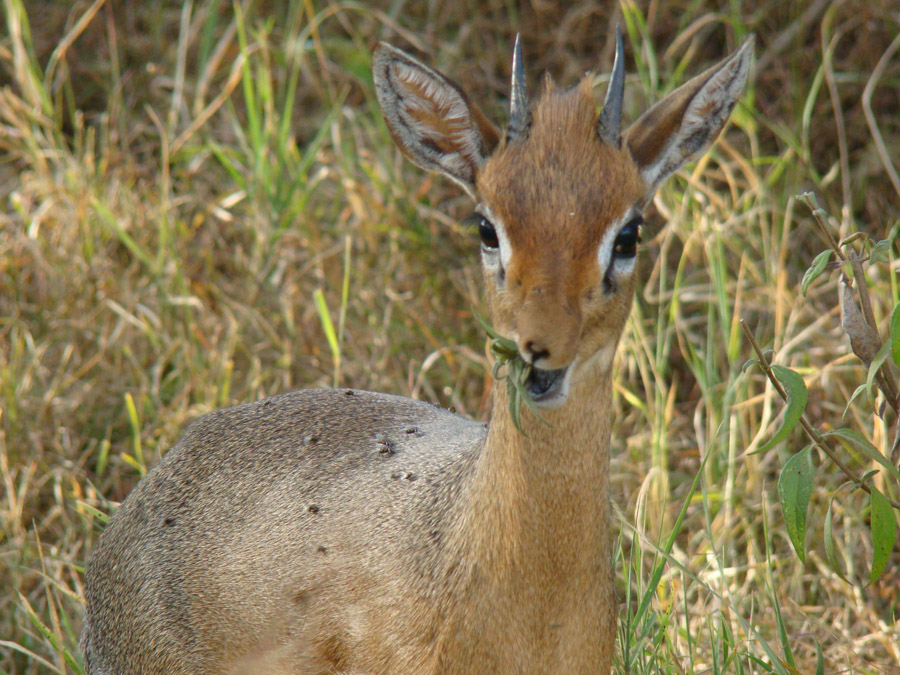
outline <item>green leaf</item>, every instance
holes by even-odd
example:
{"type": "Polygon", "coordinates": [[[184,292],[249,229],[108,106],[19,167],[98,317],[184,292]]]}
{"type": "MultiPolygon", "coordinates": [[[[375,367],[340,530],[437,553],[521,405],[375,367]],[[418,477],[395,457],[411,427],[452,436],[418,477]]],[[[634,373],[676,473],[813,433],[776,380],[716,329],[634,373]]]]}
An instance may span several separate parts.
{"type": "Polygon", "coordinates": [[[859,484],[866,484],[876,475],[881,471],[877,468],[873,468],[865,472],[859,479],[859,484]]]}
{"type": "Polygon", "coordinates": [[[751,367],[759,364],[759,358],[750,358],[743,364],[741,368],[741,372],[744,373],[751,367]]]}
{"type": "Polygon", "coordinates": [[[875,398],[872,389],[874,380],[882,365],[886,360],[891,351],[891,342],[885,342],[879,349],[872,359],[868,369],[866,386],[870,399],[875,398]]]}
{"type": "Polygon", "coordinates": [[[873,562],[869,580],[869,584],[874,583],[881,575],[888,562],[896,540],[897,523],[893,509],[888,499],[876,488],[872,487],[870,507],[870,523],[873,539],[873,562]]]}
{"type": "Polygon", "coordinates": [[[851,234],[844,238],[839,242],[839,246],[842,248],[853,242],[861,239],[865,243],[870,239],[868,234],[864,232],[858,231],[851,234]]]}
{"type": "Polygon", "coordinates": [[[900,367],[900,303],[898,303],[893,310],[890,321],[890,339],[891,343],[892,357],[895,363],[900,367]]]}
{"type": "Polygon", "coordinates": [[[787,397],[785,414],[781,425],[772,438],[757,450],[754,454],[767,451],[786,438],[791,431],[796,425],[805,410],[808,399],[808,392],[801,376],[794,371],[784,366],[774,365],[772,369],[774,376],[784,387],[787,397]]]}
{"type": "Polygon", "coordinates": [[[858,386],[849,400],[842,414],[842,421],[846,416],[846,415],[854,401],[863,393],[868,392],[867,388],[865,384],[862,384],[858,386]]]}
{"type": "Polygon", "coordinates": [[[837,492],[830,497],[824,523],[824,541],[826,557],[831,568],[840,578],[849,583],[842,570],[842,568],[836,554],[835,546],[832,532],[833,504],[837,492]]]}
{"type": "Polygon", "coordinates": [[[818,254],[810,266],[806,271],[801,282],[801,294],[806,297],[807,290],[810,284],[824,272],[828,262],[833,253],[832,249],[828,249],[818,254]]]}
{"type": "Polygon", "coordinates": [[[890,250],[892,243],[891,239],[886,239],[876,242],[871,249],[869,255],[869,263],[874,264],[886,262],[890,259],[890,250]]]}
{"type": "Polygon", "coordinates": [[[778,482],[778,493],[786,528],[796,552],[801,561],[805,563],[805,546],[806,520],[809,500],[812,493],[814,475],[810,447],[806,447],[789,459],[782,469],[778,482]]]}
{"type": "Polygon", "coordinates": [[[480,316],[473,309],[473,314],[490,339],[489,351],[494,357],[494,363],[492,367],[492,375],[497,381],[506,380],[510,414],[513,422],[519,432],[527,436],[521,424],[522,402],[543,424],[551,425],[541,416],[526,390],[526,384],[532,369],[531,364],[524,361],[518,351],[517,344],[513,340],[501,336],[493,329],[488,320],[480,316]],[[505,375],[500,374],[501,369],[505,367],[506,371],[505,375]]]}
{"type": "Polygon", "coordinates": [[[895,479],[900,480],[900,472],[879,450],[857,431],[845,428],[828,431],[824,433],[823,438],[836,437],[842,442],[847,442],[851,443],[873,460],[885,468],[895,479]]]}

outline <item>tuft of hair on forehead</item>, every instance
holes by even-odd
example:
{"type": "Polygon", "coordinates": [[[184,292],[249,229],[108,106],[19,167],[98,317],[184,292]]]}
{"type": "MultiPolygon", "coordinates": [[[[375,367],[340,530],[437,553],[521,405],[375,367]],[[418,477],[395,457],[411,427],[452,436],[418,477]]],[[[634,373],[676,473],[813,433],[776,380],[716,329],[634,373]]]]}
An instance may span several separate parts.
{"type": "MultiPolygon", "coordinates": [[[[578,85],[567,89],[559,89],[549,75],[545,79],[541,94],[533,110],[533,123],[544,126],[553,125],[562,125],[572,131],[578,130],[582,134],[591,134],[599,141],[599,137],[591,132],[598,118],[597,106],[593,94],[593,77],[585,76],[578,85]]],[[[542,137],[547,139],[552,137],[543,132],[542,137]]]]}

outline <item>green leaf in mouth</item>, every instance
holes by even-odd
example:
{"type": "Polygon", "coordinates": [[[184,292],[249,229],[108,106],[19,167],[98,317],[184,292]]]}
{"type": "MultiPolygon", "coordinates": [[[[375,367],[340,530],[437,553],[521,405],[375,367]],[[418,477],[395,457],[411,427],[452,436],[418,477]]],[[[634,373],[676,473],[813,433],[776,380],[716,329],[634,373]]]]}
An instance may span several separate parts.
{"type": "Polygon", "coordinates": [[[544,424],[551,425],[539,413],[533,401],[526,391],[527,383],[532,371],[532,364],[524,360],[518,350],[515,341],[502,336],[495,331],[488,320],[473,311],[475,317],[490,339],[489,351],[493,358],[492,375],[496,381],[506,381],[510,413],[514,424],[520,433],[527,436],[521,425],[521,418],[522,402],[544,424]],[[505,373],[500,373],[505,367],[505,373]]]}

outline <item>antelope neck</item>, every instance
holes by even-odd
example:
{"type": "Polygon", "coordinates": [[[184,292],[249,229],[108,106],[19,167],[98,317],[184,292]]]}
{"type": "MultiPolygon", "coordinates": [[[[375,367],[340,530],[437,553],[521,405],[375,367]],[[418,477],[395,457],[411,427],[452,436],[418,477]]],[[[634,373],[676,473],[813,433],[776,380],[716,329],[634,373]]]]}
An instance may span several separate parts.
{"type": "Polygon", "coordinates": [[[539,412],[548,424],[542,422],[523,406],[521,421],[524,433],[518,430],[511,419],[505,385],[501,383],[495,389],[493,415],[485,445],[477,463],[471,486],[471,498],[468,510],[476,556],[486,568],[505,569],[513,575],[540,568],[543,563],[552,563],[554,573],[597,564],[597,555],[604,555],[608,548],[609,489],[608,482],[611,387],[608,377],[589,383],[575,383],[569,399],[560,408],[539,412]]]}

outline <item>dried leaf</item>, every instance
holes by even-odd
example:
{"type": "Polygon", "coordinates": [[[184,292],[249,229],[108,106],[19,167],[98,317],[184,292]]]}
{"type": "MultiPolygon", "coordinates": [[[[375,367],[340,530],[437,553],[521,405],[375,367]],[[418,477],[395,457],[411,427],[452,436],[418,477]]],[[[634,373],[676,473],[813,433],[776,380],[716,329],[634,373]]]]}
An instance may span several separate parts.
{"type": "MultiPolygon", "coordinates": [[[[880,348],[881,343],[876,332],[866,321],[855,298],[852,290],[846,282],[842,280],[839,291],[841,310],[841,321],[842,327],[849,338],[853,352],[868,366],[880,348]]],[[[864,280],[858,280],[857,283],[864,283],[864,280]]]]}

